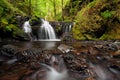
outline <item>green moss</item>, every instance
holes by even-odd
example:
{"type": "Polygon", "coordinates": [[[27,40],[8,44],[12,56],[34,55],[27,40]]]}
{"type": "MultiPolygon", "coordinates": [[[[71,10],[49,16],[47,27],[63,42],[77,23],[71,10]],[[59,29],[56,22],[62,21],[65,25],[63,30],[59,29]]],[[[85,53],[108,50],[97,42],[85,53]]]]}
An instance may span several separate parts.
{"type": "Polygon", "coordinates": [[[87,5],[91,8],[95,7],[95,2],[92,2],[87,5]]]}
{"type": "Polygon", "coordinates": [[[120,0],[113,0],[113,2],[118,3],[120,0]]]}
{"type": "Polygon", "coordinates": [[[101,12],[101,16],[105,19],[107,19],[112,18],[113,14],[111,11],[107,10],[103,12],[101,12]]]}
{"type": "Polygon", "coordinates": [[[24,36],[24,31],[19,28],[15,26],[14,26],[12,30],[13,30],[12,35],[14,37],[20,36],[24,36]]]}
{"type": "Polygon", "coordinates": [[[109,33],[105,34],[99,39],[102,40],[113,40],[120,39],[120,35],[119,37],[120,34],[114,34],[116,33],[112,34],[107,34],[109,33]]]}
{"type": "Polygon", "coordinates": [[[108,31],[107,30],[105,34],[102,34],[104,35],[100,37],[101,40],[110,39],[120,39],[120,25],[117,21],[116,23],[110,23],[110,27],[108,31]],[[112,26],[112,27],[111,28],[111,26],[112,26]]]}
{"type": "Polygon", "coordinates": [[[109,37],[109,35],[108,34],[104,34],[101,38],[100,36],[100,40],[108,39],[109,37]]]}
{"type": "Polygon", "coordinates": [[[7,19],[3,18],[1,18],[1,25],[7,25],[8,23],[7,19]]]}
{"type": "Polygon", "coordinates": [[[11,25],[9,25],[5,27],[5,30],[8,31],[12,31],[11,25]]]}
{"type": "Polygon", "coordinates": [[[73,34],[76,39],[91,39],[95,40],[100,39],[120,39],[120,31],[118,31],[120,28],[119,23],[118,23],[120,20],[120,14],[119,16],[120,10],[119,12],[120,7],[118,2],[120,1],[117,0],[113,1],[103,0],[95,0],[91,2],[86,6],[79,11],[76,16],[76,21],[75,19],[76,23],[75,26],[73,28],[73,34]],[[114,7],[112,6],[113,4],[114,6],[114,7]],[[99,34],[101,35],[96,35],[99,34]]]}

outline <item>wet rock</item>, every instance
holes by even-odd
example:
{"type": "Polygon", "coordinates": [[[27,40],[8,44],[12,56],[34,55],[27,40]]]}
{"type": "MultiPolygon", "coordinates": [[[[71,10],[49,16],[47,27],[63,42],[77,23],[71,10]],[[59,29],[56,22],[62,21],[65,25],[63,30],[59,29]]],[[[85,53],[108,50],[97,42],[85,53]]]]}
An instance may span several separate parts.
{"type": "Polygon", "coordinates": [[[39,69],[37,70],[32,72],[21,77],[19,80],[45,80],[45,74],[46,76],[45,70],[39,69]]]}
{"type": "Polygon", "coordinates": [[[90,76],[81,74],[79,72],[69,71],[69,79],[67,80],[87,80],[85,79],[89,77],[90,76]]]}
{"type": "Polygon", "coordinates": [[[12,45],[8,44],[9,45],[2,45],[4,46],[0,49],[3,51],[10,54],[14,54],[17,50],[18,49],[17,46],[12,45]]]}
{"type": "Polygon", "coordinates": [[[75,42],[75,40],[72,35],[73,34],[67,33],[65,33],[63,34],[61,39],[63,40],[61,41],[71,42],[75,42]]]}
{"type": "Polygon", "coordinates": [[[116,73],[120,73],[120,59],[115,59],[117,58],[109,60],[107,65],[109,69],[116,73]]]}
{"type": "Polygon", "coordinates": [[[104,44],[102,49],[108,50],[109,52],[109,50],[114,51],[118,50],[119,49],[119,45],[118,45],[115,43],[106,43],[104,44]]]}
{"type": "Polygon", "coordinates": [[[35,61],[39,58],[42,57],[42,53],[43,53],[41,49],[33,48],[29,49],[23,50],[16,54],[21,55],[22,59],[23,58],[22,60],[25,62],[30,62],[35,61]]]}
{"type": "Polygon", "coordinates": [[[112,52],[113,57],[116,58],[120,58],[120,50],[116,50],[118,51],[112,52]]]}
{"type": "Polygon", "coordinates": [[[73,48],[73,47],[65,45],[66,44],[62,44],[57,47],[57,48],[64,53],[66,53],[70,52],[73,48]]]}
{"type": "Polygon", "coordinates": [[[96,80],[94,78],[90,77],[88,78],[84,80],[96,80]]]}
{"type": "Polygon", "coordinates": [[[17,61],[19,60],[15,58],[10,60],[9,60],[5,63],[10,64],[12,64],[16,62],[17,61]]]}
{"type": "Polygon", "coordinates": [[[117,50],[114,55],[120,55],[120,50],[117,50]]]}
{"type": "Polygon", "coordinates": [[[2,63],[11,64],[17,61],[18,61],[18,60],[15,54],[16,54],[16,52],[18,48],[18,47],[11,45],[3,45],[0,49],[0,60],[1,58],[0,62],[2,63]]]}
{"type": "MultiPolygon", "coordinates": [[[[116,40],[114,43],[114,44],[118,44],[116,45],[120,46],[120,40],[116,40]]],[[[120,47],[119,47],[119,48],[120,48],[120,47]]]]}
{"type": "Polygon", "coordinates": [[[103,48],[103,45],[101,44],[97,45],[94,45],[95,48],[99,49],[103,48]]]}
{"type": "Polygon", "coordinates": [[[62,59],[57,60],[54,58],[51,57],[54,56],[62,56],[63,59],[68,71],[70,78],[69,80],[108,80],[106,79],[113,80],[119,80],[120,66],[120,62],[119,58],[114,57],[119,55],[119,45],[116,43],[115,43],[118,47],[108,45],[108,44],[112,44],[114,42],[110,42],[98,41],[100,42],[88,41],[83,42],[75,43],[77,44],[71,43],[67,44],[67,43],[62,44],[55,49],[49,49],[51,50],[40,48],[42,47],[27,48],[17,47],[13,45],[7,44],[9,45],[5,45],[0,48],[0,52],[2,56],[0,56],[0,61],[2,61],[6,60],[6,63],[8,60],[8,63],[12,63],[12,65],[10,64],[0,64],[0,80],[6,80],[9,78],[12,80],[36,80],[34,79],[40,80],[44,80],[43,77],[45,74],[45,70],[37,63],[43,63],[49,65],[51,65],[51,60],[56,63],[57,62],[61,60],[62,59]],[[113,49],[113,50],[108,48],[112,47],[113,49]],[[112,55],[111,52],[113,53],[113,58],[111,55],[112,55]],[[11,78],[13,77],[16,77],[16,79],[11,78]],[[18,61],[15,60],[18,59],[18,61]],[[92,65],[90,63],[91,61],[92,65]],[[62,54],[65,53],[67,54],[62,54]],[[17,62],[14,62],[15,61],[17,62]],[[100,77],[101,76],[103,77],[100,77]],[[109,77],[111,78],[108,78],[109,77]]]}

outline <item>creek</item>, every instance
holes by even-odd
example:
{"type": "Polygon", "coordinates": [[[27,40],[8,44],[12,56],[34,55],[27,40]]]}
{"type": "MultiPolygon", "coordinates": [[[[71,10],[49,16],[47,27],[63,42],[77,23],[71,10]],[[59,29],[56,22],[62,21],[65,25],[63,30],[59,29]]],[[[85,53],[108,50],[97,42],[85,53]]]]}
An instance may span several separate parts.
{"type": "Polygon", "coordinates": [[[0,80],[49,80],[47,79],[54,80],[120,80],[120,75],[119,77],[120,71],[120,46],[120,42],[118,41],[80,41],[72,42],[52,41],[38,41],[30,42],[26,41],[24,42],[11,42],[4,44],[1,45],[0,52],[1,57],[0,58],[0,80]],[[44,68],[46,67],[42,65],[45,65],[50,68],[44,68]]]}

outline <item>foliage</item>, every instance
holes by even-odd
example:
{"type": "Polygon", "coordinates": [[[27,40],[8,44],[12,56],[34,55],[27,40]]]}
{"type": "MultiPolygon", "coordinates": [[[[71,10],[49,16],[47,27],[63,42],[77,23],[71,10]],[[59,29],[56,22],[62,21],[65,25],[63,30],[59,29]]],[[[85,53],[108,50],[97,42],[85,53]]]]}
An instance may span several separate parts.
{"type": "Polygon", "coordinates": [[[5,28],[6,31],[12,31],[11,25],[7,26],[5,28]]]}
{"type": "Polygon", "coordinates": [[[94,0],[91,2],[86,6],[77,12],[76,19],[75,17],[76,21],[75,19],[76,22],[75,27],[74,25],[72,32],[73,30],[73,35],[75,39],[83,40],[88,39],[103,39],[101,40],[106,39],[120,39],[119,27],[120,23],[119,25],[120,18],[118,17],[120,17],[119,12],[120,12],[119,10],[120,8],[119,3],[120,1],[116,0],[112,1],[104,0],[103,1],[99,0],[94,0]]]}
{"type": "Polygon", "coordinates": [[[8,23],[8,22],[5,18],[1,18],[1,25],[7,25],[8,23]]]}
{"type": "MultiPolygon", "coordinates": [[[[15,19],[16,14],[18,14],[21,16],[29,16],[33,19],[31,19],[31,24],[32,22],[32,20],[38,22],[36,21],[40,22],[39,21],[38,17],[46,19],[50,21],[57,20],[62,21],[64,18],[64,21],[73,21],[76,23],[72,30],[74,38],[81,40],[90,39],[113,39],[115,35],[116,40],[117,39],[120,38],[119,28],[120,16],[120,4],[119,6],[120,1],[119,0],[1,0],[0,3],[0,29],[3,29],[4,32],[11,32],[14,37],[20,34],[23,34],[23,31],[19,28],[15,19]],[[101,34],[100,36],[97,34],[101,34]],[[61,2],[63,1],[63,3],[61,2]],[[37,17],[34,17],[35,16],[37,17]]],[[[58,28],[56,28],[57,32],[58,32],[61,30],[58,28]]]]}
{"type": "Polygon", "coordinates": [[[43,17],[41,18],[46,18],[48,20],[59,20],[56,18],[60,18],[62,14],[62,6],[64,7],[69,0],[63,0],[63,3],[65,4],[62,5],[62,0],[23,0],[25,1],[21,0],[23,1],[19,0],[20,1],[17,0],[15,1],[11,1],[11,4],[18,8],[18,9],[22,11],[28,15],[33,17],[34,16],[43,17]],[[56,14],[55,16],[55,12],[56,10],[56,14]]]}
{"type": "Polygon", "coordinates": [[[107,19],[111,18],[113,14],[112,13],[111,11],[107,10],[103,12],[101,12],[101,16],[105,19],[107,19]]]}
{"type": "MultiPolygon", "coordinates": [[[[18,13],[21,16],[28,16],[32,17],[31,22],[34,18],[34,16],[35,16],[47,19],[48,20],[62,20],[62,9],[66,4],[69,0],[63,0],[63,4],[62,5],[62,0],[1,0],[0,3],[0,18],[1,16],[0,23],[0,31],[2,28],[3,32],[7,33],[11,32],[9,33],[12,33],[12,37],[13,35],[14,37],[20,34],[23,34],[23,31],[19,28],[18,27],[17,23],[15,18],[18,13]]],[[[35,21],[38,21],[36,18],[35,21]]]]}
{"type": "Polygon", "coordinates": [[[92,2],[87,5],[92,8],[93,7],[95,7],[95,2],[92,2]]]}
{"type": "Polygon", "coordinates": [[[0,5],[0,14],[2,14],[3,13],[3,9],[0,5]]]}
{"type": "MultiPolygon", "coordinates": [[[[11,12],[16,12],[22,15],[25,15],[24,12],[23,12],[17,8],[15,7],[6,0],[3,1],[7,8],[6,9],[13,11],[11,12]]],[[[9,12],[10,12],[10,11],[9,10],[9,12]]]]}
{"type": "Polygon", "coordinates": [[[12,31],[12,36],[15,37],[20,36],[24,36],[24,34],[23,30],[22,30],[19,28],[15,26],[13,26],[12,31]]]}

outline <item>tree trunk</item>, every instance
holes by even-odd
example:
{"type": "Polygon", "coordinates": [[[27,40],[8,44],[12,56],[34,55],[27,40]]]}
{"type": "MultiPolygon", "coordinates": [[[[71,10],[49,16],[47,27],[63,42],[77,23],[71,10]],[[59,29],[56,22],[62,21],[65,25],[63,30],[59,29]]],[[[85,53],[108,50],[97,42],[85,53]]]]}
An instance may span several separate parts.
{"type": "Polygon", "coordinates": [[[61,0],[62,6],[62,20],[64,20],[63,8],[64,3],[63,0],[61,0]]]}
{"type": "Polygon", "coordinates": [[[54,9],[54,17],[56,17],[56,0],[53,1],[54,9]]]}
{"type": "Polygon", "coordinates": [[[32,10],[31,9],[32,3],[31,5],[31,0],[29,0],[29,14],[28,12],[29,16],[32,16],[31,12],[32,10]]]}

